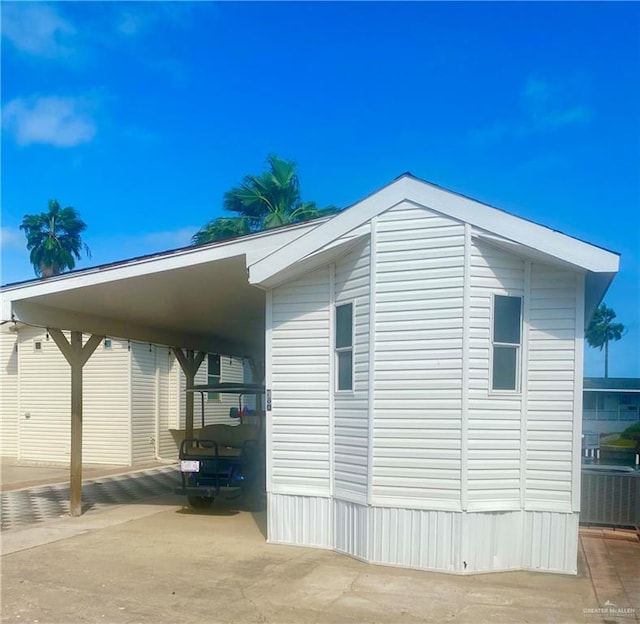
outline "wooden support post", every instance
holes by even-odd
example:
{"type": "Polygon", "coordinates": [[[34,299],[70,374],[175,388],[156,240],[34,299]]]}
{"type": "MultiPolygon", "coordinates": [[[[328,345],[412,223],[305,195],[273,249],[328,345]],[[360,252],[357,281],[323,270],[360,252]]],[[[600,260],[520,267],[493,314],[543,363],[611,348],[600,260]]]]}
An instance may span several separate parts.
{"type": "Polygon", "coordinates": [[[61,330],[56,328],[49,328],[49,333],[71,367],[71,426],[70,491],[70,515],[76,517],[81,515],[82,511],[82,442],[83,410],[83,367],[102,340],[101,336],[92,335],[83,348],[82,332],[76,331],[71,331],[71,342],[69,342],[61,330]]]}
{"type": "MultiPolygon", "coordinates": [[[[197,354],[192,350],[187,350],[185,355],[181,348],[172,347],[172,350],[176,357],[186,378],[186,390],[193,389],[195,382],[195,376],[206,355],[206,352],[197,352],[197,354]]],[[[194,392],[186,392],[185,417],[185,439],[193,439],[194,404],[194,392]]]]}

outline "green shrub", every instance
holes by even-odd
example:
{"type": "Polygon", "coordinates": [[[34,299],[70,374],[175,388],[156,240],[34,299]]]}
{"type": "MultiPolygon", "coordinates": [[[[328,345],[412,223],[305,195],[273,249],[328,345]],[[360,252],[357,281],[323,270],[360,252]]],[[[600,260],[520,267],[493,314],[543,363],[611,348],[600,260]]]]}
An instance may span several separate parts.
{"type": "Polygon", "coordinates": [[[640,422],[637,422],[632,425],[623,431],[620,435],[623,438],[629,440],[633,440],[640,436],[640,422]]]}

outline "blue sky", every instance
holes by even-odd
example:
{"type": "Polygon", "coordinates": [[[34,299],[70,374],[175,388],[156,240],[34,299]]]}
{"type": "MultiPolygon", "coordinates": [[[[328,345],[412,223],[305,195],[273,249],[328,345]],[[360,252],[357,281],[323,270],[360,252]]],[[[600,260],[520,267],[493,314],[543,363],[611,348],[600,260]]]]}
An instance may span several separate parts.
{"type": "MultiPolygon", "coordinates": [[[[186,245],[199,226],[221,214],[221,195],[248,173],[260,173],[270,152],[298,162],[304,199],[327,205],[349,206],[404,171],[622,254],[621,270],[605,299],[629,329],[625,338],[611,347],[610,376],[640,376],[640,5],[636,3],[382,3],[338,3],[84,2],[42,3],[2,2],[2,284],[34,278],[19,225],[24,215],[45,210],[49,197],[77,208],[88,225],[85,239],[94,255],[78,264],[80,268],[186,245]]],[[[587,348],[585,370],[588,375],[602,375],[602,354],[587,348]]]]}

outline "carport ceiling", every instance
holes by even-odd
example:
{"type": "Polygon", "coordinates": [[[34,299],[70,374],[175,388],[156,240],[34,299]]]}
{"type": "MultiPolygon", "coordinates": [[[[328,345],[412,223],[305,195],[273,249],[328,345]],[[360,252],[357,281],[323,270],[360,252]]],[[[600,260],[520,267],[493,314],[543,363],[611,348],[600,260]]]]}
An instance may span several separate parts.
{"type": "Polygon", "coordinates": [[[245,257],[241,255],[200,264],[56,291],[15,302],[13,307],[26,322],[39,310],[49,320],[48,325],[139,340],[146,340],[179,346],[219,351],[234,355],[255,354],[264,350],[264,292],[248,284],[245,257]]]}

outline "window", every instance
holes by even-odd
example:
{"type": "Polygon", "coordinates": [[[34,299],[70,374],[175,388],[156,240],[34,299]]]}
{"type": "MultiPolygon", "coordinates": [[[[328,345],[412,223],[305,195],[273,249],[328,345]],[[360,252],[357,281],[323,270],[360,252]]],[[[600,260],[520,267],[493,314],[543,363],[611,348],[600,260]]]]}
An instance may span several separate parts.
{"type": "Polygon", "coordinates": [[[335,329],[335,349],[336,353],[337,391],[353,390],[353,304],[347,304],[336,306],[335,329]]]}
{"type": "Polygon", "coordinates": [[[596,395],[592,392],[583,392],[583,410],[596,410],[596,395]]]}
{"type": "Polygon", "coordinates": [[[492,378],[492,390],[519,391],[519,383],[521,332],[521,317],[522,301],[520,297],[502,296],[496,295],[494,299],[493,322],[493,345],[492,378]]]}
{"type": "MultiPolygon", "coordinates": [[[[221,364],[220,355],[214,354],[208,354],[207,361],[207,384],[211,385],[220,383],[221,369],[221,364]]],[[[208,400],[216,401],[220,401],[220,393],[216,392],[209,392],[207,395],[208,400]]]]}
{"type": "Polygon", "coordinates": [[[105,338],[104,343],[104,349],[108,350],[112,349],[112,340],[108,338],[105,338]]]}
{"type": "Polygon", "coordinates": [[[38,353],[38,352],[42,352],[42,342],[40,341],[34,341],[34,351],[38,353]]]}

